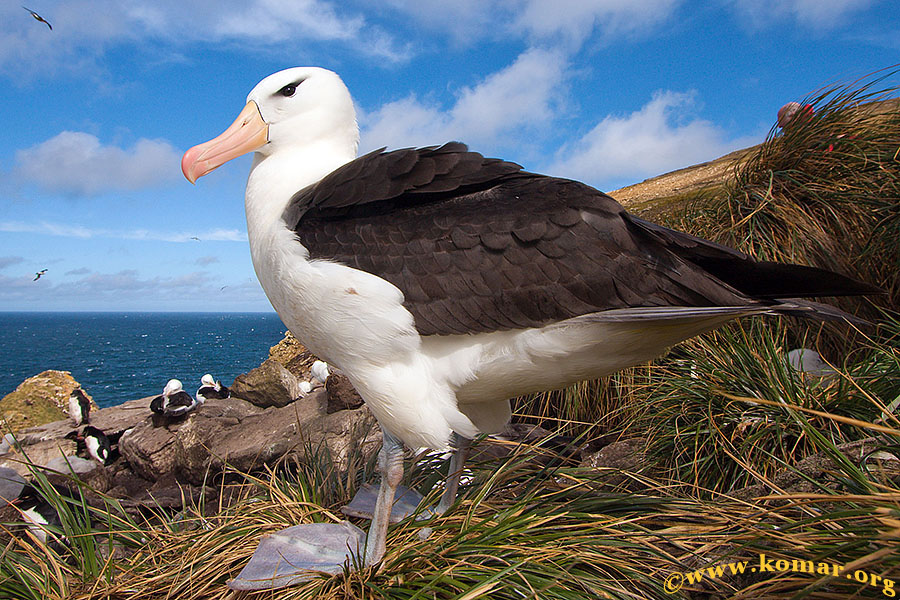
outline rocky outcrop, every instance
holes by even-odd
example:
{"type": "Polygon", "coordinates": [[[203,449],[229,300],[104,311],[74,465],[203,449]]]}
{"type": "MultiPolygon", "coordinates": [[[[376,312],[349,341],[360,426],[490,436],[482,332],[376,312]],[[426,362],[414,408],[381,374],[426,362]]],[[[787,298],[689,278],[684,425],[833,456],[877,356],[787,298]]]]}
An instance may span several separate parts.
{"type": "Polygon", "coordinates": [[[326,382],[325,387],[327,398],[327,413],[332,413],[344,410],[358,408],[364,404],[364,402],[350,382],[349,379],[338,371],[330,373],[326,382]]]}
{"type": "Polygon", "coordinates": [[[66,418],[69,397],[74,389],[80,386],[68,371],[47,370],[26,380],[0,401],[0,427],[14,432],[66,418]]]}
{"type": "MultiPolygon", "coordinates": [[[[260,407],[237,397],[210,400],[182,418],[163,421],[149,410],[150,397],[130,401],[118,406],[97,410],[91,414],[91,423],[117,442],[121,457],[111,465],[104,466],[76,455],[77,445],[69,436],[75,429],[67,418],[19,432],[5,454],[0,454],[0,467],[10,468],[28,479],[31,475],[29,463],[46,469],[54,484],[70,486],[73,475],[95,490],[121,500],[127,507],[180,507],[184,498],[197,498],[205,489],[210,499],[216,488],[203,488],[210,477],[218,476],[228,467],[244,472],[250,472],[289,456],[305,459],[308,453],[329,455],[334,468],[346,469],[353,459],[368,460],[380,447],[381,432],[366,406],[329,412],[328,392],[321,387],[285,406],[260,407]]],[[[336,401],[344,407],[353,404],[336,396],[336,401]]]]}
{"type": "Polygon", "coordinates": [[[338,469],[346,464],[349,452],[361,444],[368,453],[374,452],[380,440],[380,432],[367,409],[346,410],[331,414],[326,412],[327,402],[324,390],[319,390],[287,406],[261,409],[240,399],[211,400],[182,420],[158,426],[151,421],[144,421],[123,435],[119,443],[120,450],[135,472],[146,479],[155,481],[174,473],[179,480],[199,484],[211,473],[220,473],[227,465],[245,473],[269,464],[290,453],[303,454],[307,449],[326,448],[338,469]]]}
{"type": "Polygon", "coordinates": [[[296,377],[301,380],[309,380],[309,372],[312,365],[317,359],[296,339],[290,331],[287,331],[283,339],[269,350],[269,357],[282,365],[296,377]]]}
{"type": "Polygon", "coordinates": [[[258,367],[245,374],[237,376],[231,387],[231,394],[259,407],[282,407],[286,406],[301,396],[300,380],[277,361],[270,358],[265,361],[258,367]]]}

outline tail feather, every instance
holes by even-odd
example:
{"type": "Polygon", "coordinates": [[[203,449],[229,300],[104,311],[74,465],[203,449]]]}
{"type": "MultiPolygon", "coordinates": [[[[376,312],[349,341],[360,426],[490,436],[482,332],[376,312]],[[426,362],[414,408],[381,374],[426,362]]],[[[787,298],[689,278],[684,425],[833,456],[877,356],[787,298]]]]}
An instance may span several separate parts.
{"type": "Polygon", "coordinates": [[[681,258],[700,267],[721,281],[750,298],[768,300],[802,297],[847,296],[878,294],[886,293],[880,288],[821,268],[799,265],[756,260],[742,252],[698,237],[643,220],[628,214],[627,219],[635,226],[658,241],[666,245],[669,250],[681,258]]]}

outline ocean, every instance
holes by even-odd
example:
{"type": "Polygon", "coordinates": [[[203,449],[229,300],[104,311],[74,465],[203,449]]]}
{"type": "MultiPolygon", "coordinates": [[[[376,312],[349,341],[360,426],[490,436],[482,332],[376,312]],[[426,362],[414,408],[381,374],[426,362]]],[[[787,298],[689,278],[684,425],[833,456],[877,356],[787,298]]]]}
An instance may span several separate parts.
{"type": "Polygon", "coordinates": [[[180,379],[186,391],[193,394],[200,385],[200,378],[208,372],[228,386],[235,377],[258,366],[268,357],[268,349],[282,339],[286,328],[275,313],[86,313],[0,312],[0,398],[12,391],[25,379],[48,369],[69,371],[100,407],[109,407],[130,400],[161,393],[167,381],[172,378],[180,379]]]}

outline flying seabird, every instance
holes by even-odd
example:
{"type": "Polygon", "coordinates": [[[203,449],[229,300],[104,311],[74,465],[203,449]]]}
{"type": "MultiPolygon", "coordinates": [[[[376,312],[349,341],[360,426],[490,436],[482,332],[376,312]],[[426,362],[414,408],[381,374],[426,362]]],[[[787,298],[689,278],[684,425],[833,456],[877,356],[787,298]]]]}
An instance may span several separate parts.
{"type": "Polygon", "coordinates": [[[484,157],[460,143],[392,151],[379,150],[356,158],[359,134],[351,95],[335,72],[300,66],[266,77],[250,93],[243,111],[223,134],[184,153],[182,171],[191,183],[232,158],[255,150],[245,200],[251,256],[260,282],[280,318],[311,353],[344,372],[383,427],[384,441],[379,457],[381,482],[368,535],[349,523],[299,525],[262,539],[254,557],[230,586],[237,589],[279,588],[308,578],[310,570],[334,573],[364,544],[364,565],[375,565],[382,560],[392,503],[403,473],[403,446],[454,451],[439,513],[452,505],[469,441],[480,433],[500,431],[510,418],[509,398],[602,376],[656,358],[671,346],[741,316],[776,313],[832,320],[852,319],[836,308],[791,298],[878,293],[879,289],[817,268],[757,261],[742,252],[631,216],[613,199],[584,183],[526,172],[518,164],[484,157]]]}
{"type": "Polygon", "coordinates": [[[201,387],[197,389],[196,396],[197,400],[201,403],[213,398],[224,399],[230,397],[230,389],[222,385],[219,381],[215,380],[211,374],[205,374],[201,379],[201,387]]]}
{"type": "Polygon", "coordinates": [[[78,387],[73,390],[68,402],[68,413],[73,422],[76,427],[90,422],[89,414],[91,407],[90,400],[81,388],[78,387]]]}
{"type": "Polygon", "coordinates": [[[36,281],[42,277],[47,271],[47,269],[45,268],[35,273],[35,277],[34,277],[33,281],[36,281]]]}
{"type": "Polygon", "coordinates": [[[186,392],[182,388],[182,383],[177,379],[171,379],[167,382],[162,395],[156,397],[151,401],[150,408],[154,413],[167,417],[178,417],[186,414],[195,408],[199,403],[186,392]]]}
{"type": "Polygon", "coordinates": [[[47,25],[50,30],[53,30],[52,25],[36,12],[28,8],[23,6],[22,8],[29,12],[34,19],[47,25]]]}

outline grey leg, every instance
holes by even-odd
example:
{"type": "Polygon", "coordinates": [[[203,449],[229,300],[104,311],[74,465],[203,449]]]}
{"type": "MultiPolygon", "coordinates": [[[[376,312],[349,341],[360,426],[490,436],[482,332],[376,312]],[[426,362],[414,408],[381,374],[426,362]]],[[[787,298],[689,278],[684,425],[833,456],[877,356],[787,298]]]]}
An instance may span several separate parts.
{"type": "Polygon", "coordinates": [[[396,491],[404,472],[402,442],[387,431],[383,429],[383,444],[379,454],[377,467],[381,476],[381,480],[372,521],[368,533],[365,555],[365,564],[369,566],[379,563],[385,554],[387,532],[396,491]]]}
{"type": "Polygon", "coordinates": [[[442,514],[448,511],[455,501],[457,496],[459,482],[472,442],[473,441],[454,432],[452,442],[454,448],[449,463],[449,468],[448,477],[445,484],[445,489],[435,511],[438,514],[442,514]]]}

